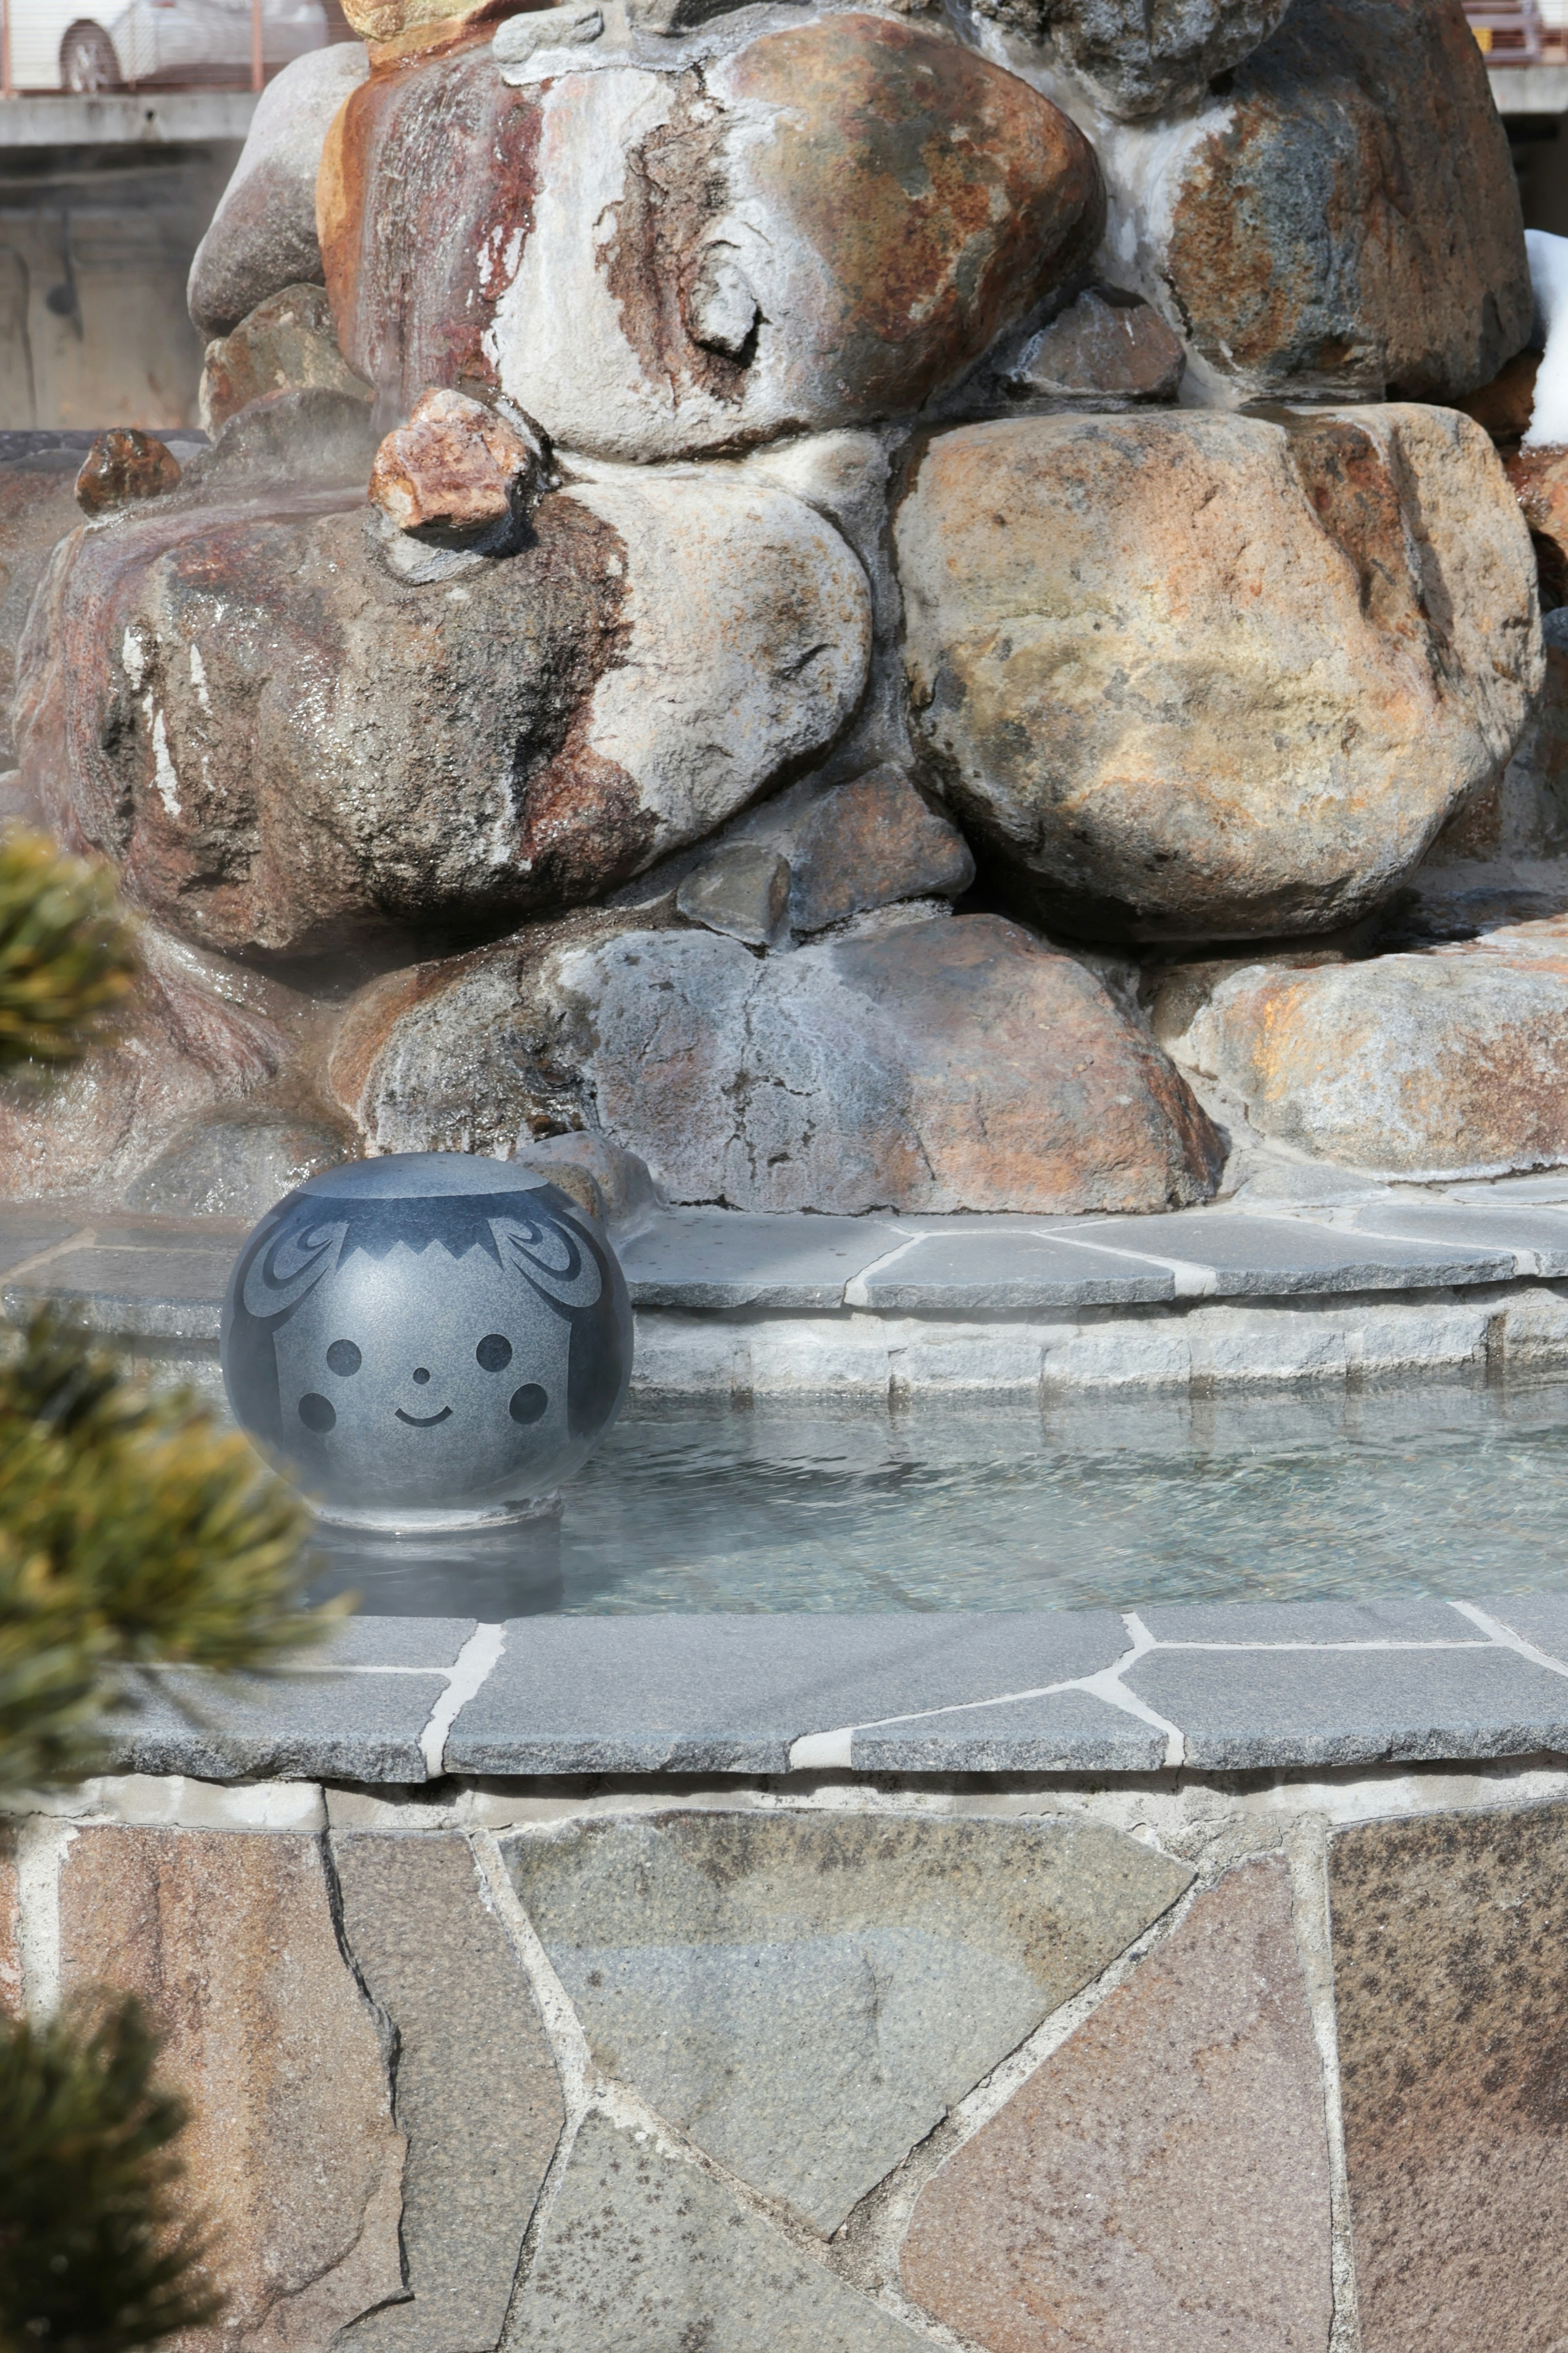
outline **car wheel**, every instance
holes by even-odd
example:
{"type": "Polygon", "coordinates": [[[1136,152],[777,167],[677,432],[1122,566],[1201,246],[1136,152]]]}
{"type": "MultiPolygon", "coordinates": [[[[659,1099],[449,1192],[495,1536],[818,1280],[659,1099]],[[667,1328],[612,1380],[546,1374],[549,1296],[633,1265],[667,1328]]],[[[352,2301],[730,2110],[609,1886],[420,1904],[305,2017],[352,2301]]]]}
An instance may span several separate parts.
{"type": "Polygon", "coordinates": [[[75,94],[89,94],[121,88],[122,79],[119,60],[109,35],[96,23],[83,20],[70,25],[62,39],[60,50],[60,79],[63,90],[75,94]]]}

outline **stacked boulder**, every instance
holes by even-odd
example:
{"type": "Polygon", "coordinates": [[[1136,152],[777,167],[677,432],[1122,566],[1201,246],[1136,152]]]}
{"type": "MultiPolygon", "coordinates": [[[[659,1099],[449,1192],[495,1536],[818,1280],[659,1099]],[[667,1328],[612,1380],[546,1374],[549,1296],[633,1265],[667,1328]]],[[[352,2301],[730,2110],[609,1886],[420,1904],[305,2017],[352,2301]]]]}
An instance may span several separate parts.
{"type": "MultiPolygon", "coordinates": [[[[1282,987],[1378,987],[1390,910],[1419,900],[1427,855],[1539,750],[1543,660],[1535,548],[1483,409],[1535,335],[1535,304],[1505,139],[1458,0],[1208,0],[1154,14],[1115,0],[982,0],[975,12],[805,0],[574,0],[547,8],[354,0],[366,42],[305,58],[275,82],[191,275],[213,445],[172,484],[142,474],[54,549],[17,659],[18,793],[72,843],[116,860],[153,943],[142,1028],[94,1073],[95,1125],[61,1092],[0,1106],[0,1158],[157,1208],[250,1208],[288,1162],[433,1145],[554,1155],[613,1192],[640,1161],[664,1199],[758,1209],[1144,1210],[1210,1198],[1223,1178],[1226,1124],[1372,1166],[1388,1151],[1326,1103],[1314,1046],[1254,1077],[1282,987]]],[[[1568,1158],[1568,1085],[1493,1158],[1568,1158]]],[[[1428,996],[1457,1008],[1488,956],[1447,955],[1428,996]]],[[[1402,1010],[1399,1052],[1442,1058],[1402,1010]]],[[[1299,1033],[1352,1018],[1326,995],[1299,1033]]]]}

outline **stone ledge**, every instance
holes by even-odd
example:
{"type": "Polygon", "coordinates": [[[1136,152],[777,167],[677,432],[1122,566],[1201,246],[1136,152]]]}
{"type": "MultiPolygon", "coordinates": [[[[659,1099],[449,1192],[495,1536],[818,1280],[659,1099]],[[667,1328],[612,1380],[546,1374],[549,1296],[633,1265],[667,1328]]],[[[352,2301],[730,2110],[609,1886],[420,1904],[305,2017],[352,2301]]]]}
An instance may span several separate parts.
{"type": "Polygon", "coordinates": [[[1135,1612],[531,1618],[492,1629],[452,1620],[358,1619],[311,1664],[268,1677],[219,1682],[184,1671],[148,1677],[153,1691],[111,1731],[108,1767],[121,1774],[184,1774],[217,1781],[310,1778],[405,1787],[452,1775],[491,1778],[819,1772],[1149,1774],[1172,1770],[1271,1771],[1568,1753],[1568,1596],[1531,1596],[1473,1603],[1421,1600],[1169,1606],[1135,1612]]]}

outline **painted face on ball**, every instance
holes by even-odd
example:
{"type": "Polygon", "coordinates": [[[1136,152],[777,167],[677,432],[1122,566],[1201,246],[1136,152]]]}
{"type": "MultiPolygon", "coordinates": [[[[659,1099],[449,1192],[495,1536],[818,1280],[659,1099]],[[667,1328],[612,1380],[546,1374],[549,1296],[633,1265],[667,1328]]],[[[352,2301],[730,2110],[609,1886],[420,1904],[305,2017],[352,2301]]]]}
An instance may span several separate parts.
{"type": "Polygon", "coordinates": [[[438,1242],[417,1253],[401,1243],[381,1257],[355,1250],[310,1293],[275,1337],[281,1412],[287,1441],[320,1452],[331,1477],[390,1500],[486,1492],[565,1444],[570,1324],[546,1308],[522,1277],[478,1248],[454,1258],[438,1242]]]}

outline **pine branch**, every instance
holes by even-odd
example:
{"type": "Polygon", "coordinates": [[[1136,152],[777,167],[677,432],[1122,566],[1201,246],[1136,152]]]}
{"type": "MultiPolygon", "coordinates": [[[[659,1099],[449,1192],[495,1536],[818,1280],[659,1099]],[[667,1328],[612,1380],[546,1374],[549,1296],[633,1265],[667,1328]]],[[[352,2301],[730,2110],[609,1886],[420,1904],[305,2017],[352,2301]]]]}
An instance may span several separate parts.
{"type": "Polygon", "coordinates": [[[116,902],[112,874],[66,854],[42,834],[12,828],[0,837],[0,1071],[74,1060],[106,1038],[137,976],[133,923],[116,902]]]}

